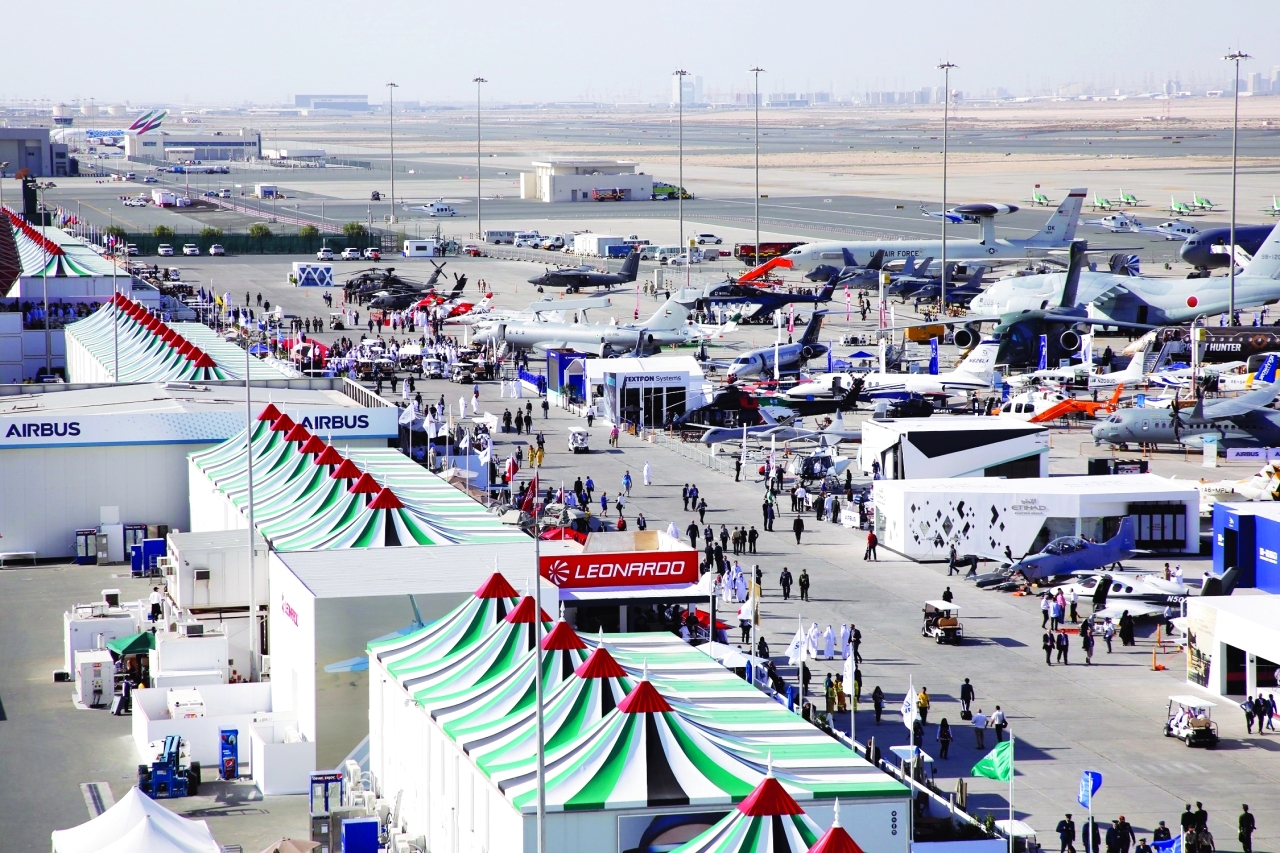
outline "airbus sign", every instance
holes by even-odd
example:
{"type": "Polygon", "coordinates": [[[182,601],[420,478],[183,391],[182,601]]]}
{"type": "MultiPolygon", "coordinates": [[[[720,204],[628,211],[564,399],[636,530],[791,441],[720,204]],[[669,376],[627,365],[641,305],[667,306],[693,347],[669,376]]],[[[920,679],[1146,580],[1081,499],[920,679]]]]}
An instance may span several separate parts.
{"type": "Polygon", "coordinates": [[[540,558],[540,574],[560,588],[608,588],[695,584],[699,578],[699,552],[688,549],[677,551],[661,551],[544,556],[540,558]]]}

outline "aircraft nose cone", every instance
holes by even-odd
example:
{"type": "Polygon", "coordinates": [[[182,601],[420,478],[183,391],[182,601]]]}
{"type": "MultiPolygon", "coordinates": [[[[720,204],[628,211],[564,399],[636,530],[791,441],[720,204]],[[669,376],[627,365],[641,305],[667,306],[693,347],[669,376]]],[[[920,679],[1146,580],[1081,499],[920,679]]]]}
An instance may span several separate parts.
{"type": "Polygon", "coordinates": [[[535,276],[528,279],[527,282],[535,285],[542,284],[543,276],[535,276]]]}

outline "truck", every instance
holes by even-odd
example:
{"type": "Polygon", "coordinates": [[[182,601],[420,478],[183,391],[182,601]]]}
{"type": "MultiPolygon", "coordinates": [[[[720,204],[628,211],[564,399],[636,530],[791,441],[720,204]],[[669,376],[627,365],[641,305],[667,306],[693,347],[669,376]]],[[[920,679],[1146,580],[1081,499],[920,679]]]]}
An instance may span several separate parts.
{"type": "Polygon", "coordinates": [[[483,241],[487,243],[498,244],[514,244],[517,233],[513,230],[487,230],[483,232],[483,241]]]}
{"type": "Polygon", "coordinates": [[[618,188],[598,188],[592,190],[592,200],[597,202],[608,201],[623,201],[626,197],[626,191],[618,188]]]}
{"type": "Polygon", "coordinates": [[[626,246],[623,236],[591,233],[575,234],[574,241],[574,254],[604,257],[608,255],[610,246],[626,246]]]}
{"type": "Polygon", "coordinates": [[[174,193],[166,190],[156,189],[151,192],[152,201],[156,206],[163,207],[175,206],[178,201],[174,193]]]}
{"type": "Polygon", "coordinates": [[[682,190],[674,185],[659,181],[654,181],[651,196],[651,200],[671,200],[676,199],[679,195],[686,200],[695,198],[687,189],[682,190]]]}
{"type": "Polygon", "coordinates": [[[758,258],[755,245],[750,243],[739,243],[734,246],[733,255],[749,267],[753,267],[770,259],[786,254],[798,246],[803,245],[802,241],[788,242],[790,241],[769,242],[761,241],[758,258]]]}

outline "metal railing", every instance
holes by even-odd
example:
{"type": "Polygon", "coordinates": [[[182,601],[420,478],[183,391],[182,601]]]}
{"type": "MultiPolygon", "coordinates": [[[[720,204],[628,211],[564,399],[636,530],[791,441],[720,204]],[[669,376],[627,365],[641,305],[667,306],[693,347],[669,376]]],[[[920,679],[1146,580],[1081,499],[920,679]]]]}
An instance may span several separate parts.
{"type": "Polygon", "coordinates": [[[703,448],[699,443],[687,442],[660,432],[651,432],[653,443],[666,448],[709,469],[731,476],[735,474],[735,460],[741,457],[733,456],[719,456],[703,448]]]}

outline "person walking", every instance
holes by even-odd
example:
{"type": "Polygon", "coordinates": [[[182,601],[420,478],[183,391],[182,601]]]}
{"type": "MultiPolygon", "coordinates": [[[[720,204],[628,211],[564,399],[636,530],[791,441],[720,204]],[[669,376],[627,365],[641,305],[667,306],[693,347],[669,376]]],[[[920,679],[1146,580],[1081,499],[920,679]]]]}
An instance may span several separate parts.
{"type": "Polygon", "coordinates": [[[1264,732],[1264,721],[1268,720],[1270,716],[1270,707],[1268,701],[1259,693],[1254,702],[1255,713],[1258,729],[1258,734],[1262,735],[1264,732]]]}
{"type": "Polygon", "coordinates": [[[1116,837],[1115,842],[1117,847],[1118,853],[1128,853],[1131,845],[1136,844],[1137,840],[1136,835],[1132,827],[1127,821],[1124,815],[1120,815],[1114,825],[1116,832],[1116,837]]]}
{"type": "Polygon", "coordinates": [[[1074,850],[1074,842],[1076,838],[1076,826],[1072,814],[1067,813],[1062,821],[1060,820],[1055,830],[1059,836],[1060,842],[1060,853],[1067,853],[1074,850]]]}
{"type": "Polygon", "coordinates": [[[593,498],[593,494],[595,487],[594,481],[589,474],[584,484],[584,488],[586,493],[588,502],[590,502],[593,498]]]}
{"type": "Polygon", "coordinates": [[[985,732],[988,722],[988,718],[983,712],[980,707],[978,711],[974,716],[972,721],[975,735],[976,744],[976,748],[981,749],[985,749],[985,732]]]}
{"type": "Polygon", "coordinates": [[[644,464],[642,471],[642,475],[644,484],[647,487],[652,485],[650,464],[646,461],[644,464]]]}
{"type": "Polygon", "coordinates": [[[851,624],[850,641],[854,657],[855,665],[861,665],[862,661],[862,657],[860,652],[860,648],[862,637],[860,630],[856,629],[856,625],[851,624]]]}
{"type": "Polygon", "coordinates": [[[798,579],[798,583],[801,601],[809,601],[810,579],[806,569],[802,569],[798,579]]]}
{"type": "Polygon", "coordinates": [[[788,567],[784,566],[779,577],[779,582],[783,595],[784,600],[789,600],[793,579],[788,567]]]}
{"type": "Polygon", "coordinates": [[[1102,629],[1103,638],[1106,645],[1108,654],[1112,654],[1112,642],[1115,635],[1115,626],[1111,618],[1107,617],[1102,629]]]}
{"type": "Polygon", "coordinates": [[[917,697],[917,707],[919,718],[922,723],[927,724],[927,718],[931,704],[930,698],[927,692],[927,687],[923,687],[917,697]]]}
{"type": "Polygon", "coordinates": [[[757,542],[759,538],[759,532],[752,524],[747,532],[746,540],[747,542],[748,553],[753,555],[757,553],[757,542]]]}
{"type": "Polygon", "coordinates": [[[954,596],[949,586],[947,586],[941,596],[941,600],[947,603],[952,603],[954,596]]]}
{"type": "Polygon", "coordinates": [[[700,535],[700,527],[696,521],[691,520],[685,531],[689,538],[691,543],[691,547],[696,550],[698,547],[698,542],[700,535]]]}
{"type": "Polygon", "coordinates": [[[1078,623],[1078,601],[1079,597],[1077,592],[1073,587],[1068,595],[1069,615],[1070,621],[1074,624],[1078,623]]]}
{"type": "Polygon", "coordinates": [[[948,577],[959,573],[958,564],[958,553],[954,543],[949,547],[948,560],[948,577]]]}
{"type": "Polygon", "coordinates": [[[629,498],[633,482],[629,470],[626,470],[621,480],[622,489],[629,498]]]}
{"type": "Polygon", "coordinates": [[[764,508],[765,530],[772,532],[774,529],[774,525],[776,518],[776,503],[772,501],[767,501],[764,508]]]}
{"type": "Polygon", "coordinates": [[[1046,659],[1046,665],[1052,666],[1052,658],[1055,648],[1055,637],[1053,632],[1046,630],[1042,636],[1042,649],[1044,650],[1046,659]]]}
{"type": "Polygon", "coordinates": [[[1256,821],[1255,816],[1251,813],[1247,804],[1242,804],[1242,812],[1238,819],[1238,839],[1242,846],[1243,853],[1252,853],[1252,836],[1256,829],[1256,821]]]}
{"type": "Polygon", "coordinates": [[[705,498],[699,498],[698,505],[699,520],[705,524],[705,517],[708,507],[707,502],[705,498]]]}
{"type": "Polygon", "coordinates": [[[1051,615],[1052,603],[1050,595],[1044,592],[1041,596],[1040,606],[1042,613],[1042,630],[1046,629],[1051,615]]]}
{"type": "Polygon", "coordinates": [[[1069,641],[1065,632],[1057,632],[1056,645],[1058,661],[1065,665],[1069,664],[1068,656],[1069,652],[1069,641]]]}
{"type": "Polygon", "coordinates": [[[885,703],[885,698],[882,690],[878,684],[874,689],[872,695],[872,700],[876,726],[880,725],[885,703]]]}
{"type": "Polygon", "coordinates": [[[947,759],[950,746],[953,736],[947,719],[944,718],[940,721],[937,733],[937,741],[939,744],[939,758],[943,760],[947,759]]]}
{"type": "Polygon", "coordinates": [[[866,550],[864,554],[864,561],[877,561],[877,556],[876,551],[878,544],[878,538],[874,531],[868,531],[866,550]]]}
{"type": "Polygon", "coordinates": [[[585,414],[587,422],[589,428],[592,427],[594,419],[596,415],[594,405],[590,405],[586,410],[585,414]]]}
{"type": "Polygon", "coordinates": [[[683,511],[687,512],[689,508],[689,502],[690,494],[689,483],[684,483],[682,490],[683,511]]]}
{"type": "MultiPolygon", "coordinates": [[[[544,398],[541,403],[541,408],[543,412],[544,416],[544,420],[549,418],[549,404],[548,399],[544,398]]],[[[477,400],[478,398],[478,388],[477,390],[477,400]]]]}
{"type": "Polygon", "coordinates": [[[1086,661],[1086,665],[1091,665],[1095,642],[1093,635],[1087,625],[1080,631],[1081,643],[1086,661]]]}
{"type": "Polygon", "coordinates": [[[801,537],[805,528],[803,518],[802,516],[797,515],[793,522],[793,531],[797,545],[801,544],[801,537]]]}
{"type": "Polygon", "coordinates": [[[735,478],[735,482],[739,482],[741,473],[742,463],[741,456],[735,458],[734,462],[735,478]]]}
{"type": "Polygon", "coordinates": [[[959,696],[962,707],[962,720],[970,711],[970,706],[975,697],[975,690],[971,683],[969,678],[965,678],[963,683],[960,689],[959,696]]]}
{"type": "Polygon", "coordinates": [[[989,721],[996,734],[997,743],[1003,742],[1003,734],[1008,725],[1006,715],[1002,710],[1000,705],[997,705],[989,721]]]}
{"type": "Polygon", "coordinates": [[[1252,696],[1247,696],[1245,701],[1240,704],[1245,716],[1247,725],[1248,733],[1252,734],[1255,715],[1255,706],[1252,696]]]}

